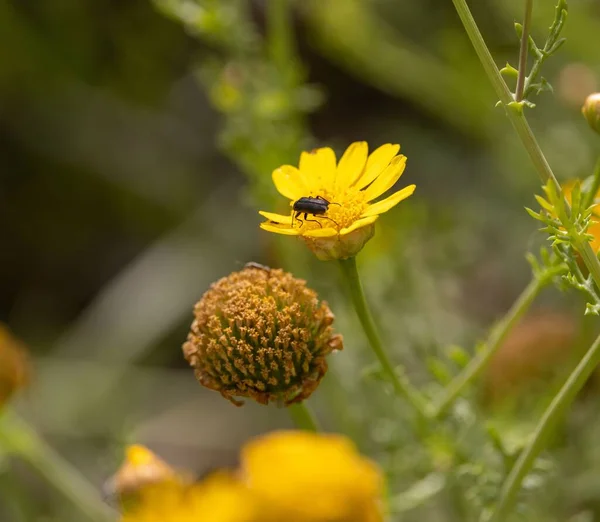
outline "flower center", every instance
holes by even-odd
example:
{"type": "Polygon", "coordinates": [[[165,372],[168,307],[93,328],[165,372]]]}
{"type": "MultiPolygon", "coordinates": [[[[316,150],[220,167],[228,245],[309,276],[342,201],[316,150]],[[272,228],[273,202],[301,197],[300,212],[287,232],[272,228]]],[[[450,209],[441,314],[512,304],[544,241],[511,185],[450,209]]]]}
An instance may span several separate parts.
{"type": "Polygon", "coordinates": [[[365,200],[365,193],[355,188],[348,188],[340,190],[323,189],[307,195],[304,197],[316,198],[320,197],[327,202],[325,212],[315,214],[308,211],[306,219],[304,211],[292,211],[293,219],[293,227],[305,231],[323,228],[333,228],[339,232],[343,229],[348,227],[358,220],[368,205],[365,200]]]}

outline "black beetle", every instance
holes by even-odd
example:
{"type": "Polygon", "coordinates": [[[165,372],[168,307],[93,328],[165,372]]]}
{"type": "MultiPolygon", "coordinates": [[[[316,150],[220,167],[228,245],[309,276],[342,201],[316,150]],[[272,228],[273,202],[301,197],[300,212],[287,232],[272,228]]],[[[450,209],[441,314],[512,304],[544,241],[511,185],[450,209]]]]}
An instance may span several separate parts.
{"type": "Polygon", "coordinates": [[[308,219],[308,215],[321,216],[332,221],[337,224],[334,220],[323,215],[328,211],[329,205],[334,204],[340,205],[337,203],[332,203],[321,196],[314,197],[302,197],[293,203],[293,210],[295,213],[294,218],[301,222],[301,227],[305,220],[307,221],[317,222],[322,229],[322,224],[317,220],[308,219]],[[304,213],[304,220],[298,218],[304,213]]]}

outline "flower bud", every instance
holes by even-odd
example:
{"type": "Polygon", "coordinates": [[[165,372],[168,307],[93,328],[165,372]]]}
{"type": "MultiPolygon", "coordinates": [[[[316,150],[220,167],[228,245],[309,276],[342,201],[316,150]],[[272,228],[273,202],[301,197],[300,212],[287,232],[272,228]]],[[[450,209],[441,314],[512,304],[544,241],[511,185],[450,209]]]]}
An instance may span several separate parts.
{"type": "Polygon", "coordinates": [[[29,374],[30,372],[28,359],[24,346],[0,323],[0,408],[7,402],[16,391],[26,386],[29,380],[29,374]]]}
{"type": "Polygon", "coordinates": [[[590,126],[596,133],[600,134],[600,92],[598,93],[594,93],[589,95],[586,100],[582,108],[582,113],[590,126]]]}
{"type": "Polygon", "coordinates": [[[316,293],[307,287],[305,282],[279,269],[271,269],[250,263],[241,271],[235,272],[213,284],[196,305],[194,311],[195,318],[183,350],[186,359],[194,369],[196,377],[201,384],[216,391],[236,405],[244,404],[234,397],[249,397],[264,405],[272,401],[286,405],[302,401],[314,391],[327,370],[326,356],[334,350],[342,349],[342,336],[333,334],[332,324],[334,317],[326,302],[319,302],[316,293]]]}

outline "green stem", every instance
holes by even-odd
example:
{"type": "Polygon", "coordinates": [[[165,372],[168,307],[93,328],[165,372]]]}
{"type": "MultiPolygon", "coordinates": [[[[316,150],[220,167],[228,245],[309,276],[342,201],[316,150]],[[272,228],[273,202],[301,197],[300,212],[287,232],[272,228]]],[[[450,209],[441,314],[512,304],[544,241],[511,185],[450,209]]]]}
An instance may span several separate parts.
{"type": "MultiPolygon", "coordinates": [[[[458,14],[487,75],[503,105],[507,108],[507,115],[520,138],[543,183],[550,181],[554,184],[559,194],[563,194],[562,190],[535,137],[523,113],[523,108],[521,104],[514,102],[512,95],[501,75],[469,9],[465,0],[452,0],[458,14]]],[[[598,288],[600,288],[600,262],[587,241],[579,241],[574,244],[593,278],[598,288]]],[[[566,208],[570,210],[570,205],[565,201],[566,208]]]]}
{"type": "Polygon", "coordinates": [[[515,95],[515,99],[518,103],[523,99],[525,80],[527,76],[527,60],[528,44],[533,5],[533,0],[527,0],[526,4],[524,20],[520,46],[519,65],[516,91],[515,95]]]}
{"type": "Polygon", "coordinates": [[[531,439],[520,455],[503,485],[498,503],[488,522],[496,522],[503,521],[514,505],[523,480],[532,468],[537,457],[544,448],[546,441],[558,422],[562,417],[590,376],[600,362],[600,335],[574,370],[546,410],[538,423],[531,439]]]}
{"type": "Polygon", "coordinates": [[[508,334],[523,316],[543,287],[548,283],[549,279],[534,277],[520,295],[502,320],[492,331],[484,347],[469,363],[455,379],[449,384],[441,398],[434,408],[433,417],[441,416],[470,383],[478,377],[487,366],[493,356],[505,340],[508,334]]]}
{"type": "Polygon", "coordinates": [[[314,415],[304,401],[299,403],[296,403],[289,406],[287,408],[294,423],[298,429],[314,432],[318,432],[319,430],[318,423],[314,415]]]}
{"type": "Polygon", "coordinates": [[[267,11],[267,23],[268,29],[267,33],[269,56],[271,60],[282,73],[291,68],[291,62],[295,56],[295,52],[293,42],[293,33],[291,27],[291,15],[289,7],[290,0],[268,0],[267,11]]]}
{"type": "Polygon", "coordinates": [[[105,521],[116,520],[117,514],[102,499],[97,489],[85,479],[78,470],[65,460],[52,448],[42,440],[28,423],[12,412],[6,411],[0,415],[0,445],[29,463],[42,476],[74,504],[91,521],[105,521]]]}
{"type": "Polygon", "coordinates": [[[343,276],[349,289],[352,301],[357,314],[373,351],[381,364],[383,370],[393,385],[395,393],[407,399],[421,417],[427,416],[428,405],[420,393],[403,377],[399,376],[384,349],[366,301],[358,273],[355,258],[351,257],[340,261],[343,276]]]}
{"type": "Polygon", "coordinates": [[[594,172],[591,186],[585,195],[585,198],[583,204],[583,208],[588,208],[594,203],[597,194],[600,189],[600,158],[596,164],[594,172]]]}

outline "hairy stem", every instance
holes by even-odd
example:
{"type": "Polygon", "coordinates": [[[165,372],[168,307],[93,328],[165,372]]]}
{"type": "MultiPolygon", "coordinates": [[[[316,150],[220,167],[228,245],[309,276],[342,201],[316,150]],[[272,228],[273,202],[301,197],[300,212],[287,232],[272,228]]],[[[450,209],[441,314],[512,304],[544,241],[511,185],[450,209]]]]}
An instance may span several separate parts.
{"type": "Polygon", "coordinates": [[[441,416],[470,383],[480,376],[482,372],[487,366],[493,356],[504,341],[509,333],[527,311],[540,291],[547,283],[549,279],[534,277],[520,295],[501,321],[492,331],[484,347],[469,363],[453,381],[449,384],[440,400],[435,406],[433,414],[435,418],[441,416]]]}
{"type": "Polygon", "coordinates": [[[298,429],[314,432],[319,431],[318,424],[315,417],[312,412],[308,407],[304,401],[300,403],[296,403],[291,405],[287,408],[294,423],[298,429]]]}
{"type": "Polygon", "coordinates": [[[525,80],[527,76],[527,65],[528,43],[533,7],[533,0],[527,0],[526,2],[525,13],[520,45],[519,64],[517,83],[515,99],[518,102],[522,101],[524,93],[525,80]]]}
{"type": "Polygon", "coordinates": [[[523,450],[508,476],[501,490],[500,497],[495,509],[486,522],[498,522],[506,520],[506,516],[513,508],[524,478],[532,468],[537,457],[545,447],[548,438],[557,424],[600,362],[600,335],[592,345],[550,404],[539,421],[529,442],[523,450]]]}
{"type": "Polygon", "coordinates": [[[54,487],[66,497],[91,521],[116,521],[117,515],[102,499],[99,491],[82,476],[78,470],[65,460],[52,448],[42,440],[28,423],[9,410],[0,414],[0,445],[12,453],[20,457],[29,464],[54,487]]]}
{"type": "Polygon", "coordinates": [[[378,359],[385,374],[392,384],[396,394],[405,398],[422,418],[427,415],[427,404],[424,398],[403,376],[399,376],[384,349],[369,308],[367,304],[357,269],[355,257],[339,260],[343,276],[350,293],[353,304],[367,338],[374,353],[378,359]]]}

